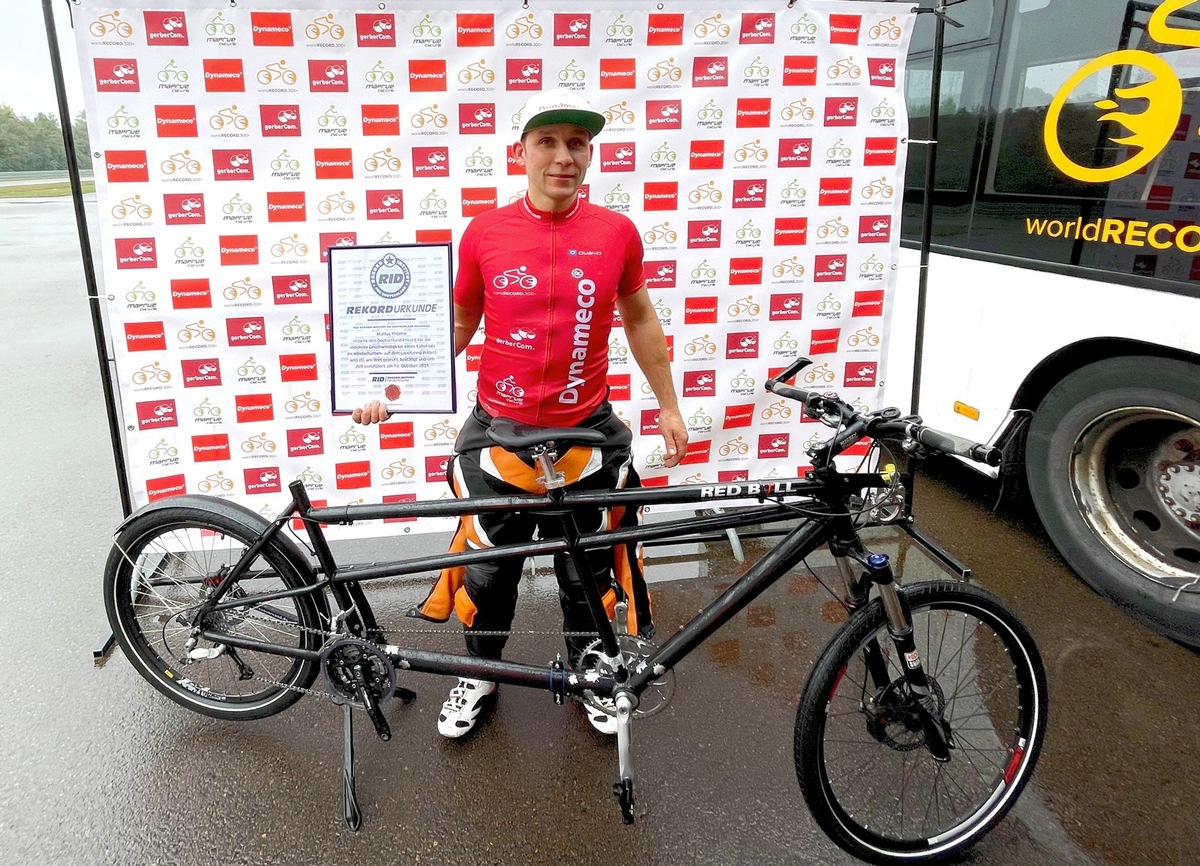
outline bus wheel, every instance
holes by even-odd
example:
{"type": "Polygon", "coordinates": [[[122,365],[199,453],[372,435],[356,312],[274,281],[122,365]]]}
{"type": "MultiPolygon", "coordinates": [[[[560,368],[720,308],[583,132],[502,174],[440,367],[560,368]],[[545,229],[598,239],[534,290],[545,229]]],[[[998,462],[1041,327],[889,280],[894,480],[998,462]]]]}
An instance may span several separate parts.
{"type": "Polygon", "coordinates": [[[1073,569],[1098,592],[1163,634],[1193,646],[1200,646],[1200,367],[1179,360],[1145,357],[1107,358],[1081,368],[1062,379],[1041,401],[1030,427],[1026,453],[1026,473],[1031,497],[1050,538],[1073,569]]]}

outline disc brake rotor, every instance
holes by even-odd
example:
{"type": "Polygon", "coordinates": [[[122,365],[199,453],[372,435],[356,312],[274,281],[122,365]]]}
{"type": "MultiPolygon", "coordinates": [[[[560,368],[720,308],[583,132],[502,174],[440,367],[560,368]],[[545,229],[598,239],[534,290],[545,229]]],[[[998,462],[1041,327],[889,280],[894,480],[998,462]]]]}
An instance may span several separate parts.
{"type": "MultiPolygon", "coordinates": [[[[634,716],[648,717],[656,714],[666,707],[673,696],[675,688],[674,670],[668,670],[651,681],[645,690],[641,692],[634,716]]],[[[649,659],[658,649],[657,645],[633,635],[617,635],[618,645],[623,662],[630,675],[637,675],[646,669],[649,659]]],[[[612,666],[606,662],[601,642],[597,639],[587,646],[580,657],[579,670],[593,669],[602,675],[612,676],[615,672],[612,666]]],[[[615,701],[611,698],[600,697],[589,691],[585,691],[580,699],[589,705],[607,714],[615,716],[615,701]]]]}

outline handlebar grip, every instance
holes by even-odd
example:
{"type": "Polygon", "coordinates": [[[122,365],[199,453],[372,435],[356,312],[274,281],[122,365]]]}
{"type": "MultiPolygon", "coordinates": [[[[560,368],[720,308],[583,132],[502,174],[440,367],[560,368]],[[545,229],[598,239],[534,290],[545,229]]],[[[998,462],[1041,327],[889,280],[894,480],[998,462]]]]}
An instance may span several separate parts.
{"type": "Polygon", "coordinates": [[[812,360],[804,356],[800,356],[788,367],[782,371],[774,378],[768,379],[766,385],[769,390],[773,390],[772,384],[784,382],[797,374],[801,369],[812,364],[812,360]]]}
{"type": "Polygon", "coordinates": [[[807,405],[812,396],[817,396],[815,392],[811,392],[785,384],[781,381],[773,380],[769,380],[766,384],[767,389],[780,396],[790,399],[799,401],[807,405]]]}
{"type": "Polygon", "coordinates": [[[994,467],[1000,465],[1002,456],[1000,449],[941,432],[927,427],[917,427],[915,437],[919,442],[935,450],[953,454],[994,467]]]}

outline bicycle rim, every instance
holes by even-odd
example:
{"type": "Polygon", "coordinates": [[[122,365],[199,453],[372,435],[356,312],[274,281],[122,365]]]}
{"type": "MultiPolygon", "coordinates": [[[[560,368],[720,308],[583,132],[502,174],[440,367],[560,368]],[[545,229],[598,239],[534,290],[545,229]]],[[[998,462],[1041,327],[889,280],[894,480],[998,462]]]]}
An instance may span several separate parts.
{"type": "Polygon", "coordinates": [[[799,781],[809,807],[825,831],[846,850],[873,862],[921,862],[941,859],[970,847],[1008,812],[1033,771],[1045,729],[1045,675],[1038,652],[1024,626],[993,597],[975,587],[938,582],[908,589],[916,645],[932,687],[932,699],[953,733],[950,761],[936,762],[925,745],[923,731],[905,707],[899,690],[904,677],[878,601],[854,615],[816,664],[797,715],[795,754],[799,781]],[[887,670],[886,682],[876,683],[866,669],[865,650],[877,643],[887,670]]]}
{"type": "MultiPolygon", "coordinates": [[[[257,532],[221,515],[194,513],[183,514],[150,513],[142,523],[136,521],[117,538],[106,572],[105,596],[110,622],[122,647],[139,673],[167,696],[190,709],[216,717],[234,719],[261,718],[279,712],[303,696],[295,687],[308,687],[316,675],[316,662],[251,650],[231,650],[219,642],[200,639],[189,647],[192,614],[227,570],[237,562],[255,538],[257,532]]],[[[247,606],[212,615],[209,624],[213,631],[281,646],[315,651],[319,646],[319,620],[312,599],[303,596],[253,603],[254,596],[301,585],[303,580],[280,551],[269,545],[253,562],[247,576],[230,589],[224,600],[245,599],[247,606]]]]}

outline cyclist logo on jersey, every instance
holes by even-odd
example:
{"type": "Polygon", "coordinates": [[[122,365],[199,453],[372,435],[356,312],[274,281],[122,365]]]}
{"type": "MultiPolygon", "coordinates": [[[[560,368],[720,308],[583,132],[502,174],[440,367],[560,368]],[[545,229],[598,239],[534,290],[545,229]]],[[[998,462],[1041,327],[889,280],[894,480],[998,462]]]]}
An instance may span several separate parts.
{"type": "MultiPolygon", "coordinates": [[[[1141,171],[1162,153],[1178,129],[1183,112],[1183,88],[1175,71],[1160,55],[1139,49],[1121,49],[1091,60],[1069,77],[1053,98],[1046,116],[1043,133],[1047,154],[1058,169],[1074,179],[1090,183],[1108,183],[1141,171]],[[1129,157],[1114,165],[1094,167],[1079,164],[1064,149],[1059,137],[1059,122],[1072,94],[1083,85],[1110,68],[1115,73],[1114,78],[1139,83],[1113,87],[1110,94],[1093,103],[1100,112],[1094,119],[1097,124],[1113,123],[1115,130],[1108,138],[1113,144],[1123,146],[1129,157]]],[[[1152,15],[1147,27],[1148,34],[1161,45],[1200,47],[1200,37],[1195,30],[1172,27],[1167,23],[1169,16],[1185,7],[1195,5],[1198,0],[1166,0],[1152,15]]]]}
{"type": "Polygon", "coordinates": [[[411,273],[407,264],[392,253],[387,253],[371,268],[370,281],[373,290],[380,296],[387,299],[400,298],[408,289],[411,282],[411,273]]]}
{"type": "Polygon", "coordinates": [[[520,266],[515,268],[511,268],[495,276],[492,280],[492,285],[497,289],[502,290],[511,286],[526,289],[536,288],[538,284],[537,278],[528,272],[527,266],[520,266]]]}

